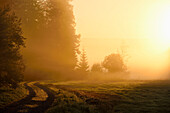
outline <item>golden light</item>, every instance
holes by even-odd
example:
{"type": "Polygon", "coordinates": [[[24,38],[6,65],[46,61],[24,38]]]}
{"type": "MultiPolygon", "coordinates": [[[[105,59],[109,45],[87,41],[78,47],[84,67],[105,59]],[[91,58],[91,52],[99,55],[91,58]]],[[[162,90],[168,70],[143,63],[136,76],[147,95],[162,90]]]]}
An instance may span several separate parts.
{"type": "Polygon", "coordinates": [[[158,30],[158,36],[161,37],[162,37],[163,42],[169,44],[170,40],[170,6],[168,7],[163,8],[161,15],[160,13],[160,18],[157,19],[159,20],[158,23],[159,21],[158,25],[159,29],[158,27],[159,32],[158,30]]]}
{"type": "Polygon", "coordinates": [[[38,3],[45,3],[49,0],[37,0],[38,3]]]}
{"type": "Polygon", "coordinates": [[[157,5],[157,6],[153,8],[152,13],[153,14],[149,14],[152,16],[150,22],[152,23],[152,27],[148,28],[150,29],[149,31],[156,42],[159,47],[157,48],[164,50],[168,50],[166,49],[170,48],[170,4],[161,4],[157,5]],[[151,32],[152,31],[154,32],[151,32]]]}

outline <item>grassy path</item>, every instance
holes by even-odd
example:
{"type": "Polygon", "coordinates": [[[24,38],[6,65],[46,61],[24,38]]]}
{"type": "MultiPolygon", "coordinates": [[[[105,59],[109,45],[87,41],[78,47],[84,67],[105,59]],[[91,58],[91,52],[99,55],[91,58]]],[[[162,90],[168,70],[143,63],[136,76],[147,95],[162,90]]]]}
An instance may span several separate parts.
{"type": "Polygon", "coordinates": [[[50,106],[53,102],[54,100],[54,96],[49,89],[37,83],[24,83],[25,87],[29,90],[29,95],[23,99],[19,101],[13,103],[1,109],[0,108],[1,113],[42,113],[46,111],[50,106]]]}

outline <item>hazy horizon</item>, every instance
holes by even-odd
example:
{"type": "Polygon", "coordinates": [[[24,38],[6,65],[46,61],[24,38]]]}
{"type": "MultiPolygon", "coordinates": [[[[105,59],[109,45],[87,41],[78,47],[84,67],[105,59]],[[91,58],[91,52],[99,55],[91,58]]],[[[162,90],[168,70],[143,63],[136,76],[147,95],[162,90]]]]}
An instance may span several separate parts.
{"type": "Polygon", "coordinates": [[[87,0],[85,1],[73,0],[72,4],[73,4],[75,18],[76,24],[76,31],[81,34],[81,48],[83,48],[87,51],[87,55],[90,66],[94,63],[99,63],[103,61],[105,56],[107,56],[112,53],[114,53],[121,49],[122,46],[126,46],[127,53],[130,57],[128,61],[129,70],[130,70],[137,75],[149,76],[148,75],[152,76],[151,79],[155,74],[155,79],[159,74],[159,77],[165,73],[168,67],[168,60],[169,54],[168,52],[170,48],[170,32],[167,30],[170,29],[170,1],[166,0],[144,0],[140,1],[132,0],[105,0],[107,1],[99,0],[92,0],[94,1],[87,0]]]}
{"type": "Polygon", "coordinates": [[[147,39],[143,39],[129,38],[125,39],[125,38],[120,39],[120,38],[113,39],[111,38],[82,38],[81,41],[81,49],[85,49],[87,54],[88,64],[89,62],[90,67],[95,63],[101,63],[104,59],[107,56],[113,53],[121,52],[121,48],[122,50],[123,48],[127,55],[126,62],[128,69],[132,75],[132,78],[139,79],[165,79],[167,74],[168,64],[168,50],[166,51],[157,51],[155,47],[156,46],[150,43],[152,43],[151,40],[147,39]]]}

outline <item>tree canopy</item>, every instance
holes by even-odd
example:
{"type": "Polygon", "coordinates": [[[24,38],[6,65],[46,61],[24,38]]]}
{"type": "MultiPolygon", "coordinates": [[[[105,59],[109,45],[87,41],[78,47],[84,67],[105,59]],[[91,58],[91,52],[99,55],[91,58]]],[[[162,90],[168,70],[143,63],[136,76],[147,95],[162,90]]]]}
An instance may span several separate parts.
{"type": "Polygon", "coordinates": [[[20,54],[21,47],[25,47],[25,38],[22,36],[21,21],[15,14],[10,12],[10,8],[8,7],[3,7],[5,8],[0,8],[0,47],[1,54],[0,55],[0,84],[10,84],[14,86],[15,87],[17,83],[23,80],[24,65],[23,62],[21,52],[20,54]]]}
{"type": "Polygon", "coordinates": [[[77,35],[75,31],[75,19],[73,13],[73,7],[70,3],[71,0],[45,0],[47,1],[41,0],[2,0],[0,3],[7,4],[9,4],[12,8],[12,9],[16,14],[16,15],[22,19],[22,26],[24,35],[27,39],[27,47],[24,51],[24,58],[26,61],[27,65],[27,69],[35,70],[44,68],[43,72],[44,71],[46,70],[64,71],[67,69],[71,70],[75,70],[74,69],[77,63],[77,54],[79,54],[79,41],[80,35],[77,35]]]}
{"type": "Polygon", "coordinates": [[[110,55],[105,57],[105,58],[102,64],[104,68],[105,68],[110,72],[121,72],[126,70],[126,67],[123,61],[123,59],[120,54],[112,54],[110,55]]]}

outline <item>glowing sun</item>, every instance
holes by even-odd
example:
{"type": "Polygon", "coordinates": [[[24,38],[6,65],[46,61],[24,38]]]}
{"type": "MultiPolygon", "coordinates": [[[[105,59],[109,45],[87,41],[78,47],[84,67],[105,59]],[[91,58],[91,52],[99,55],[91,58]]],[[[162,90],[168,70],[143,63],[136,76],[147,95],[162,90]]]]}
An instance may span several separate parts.
{"type": "Polygon", "coordinates": [[[152,12],[150,14],[150,19],[152,20],[148,21],[153,24],[149,24],[153,27],[149,27],[148,31],[149,31],[150,36],[152,36],[156,42],[159,47],[159,49],[163,49],[164,50],[170,48],[170,4],[158,4],[152,8],[152,12]]]}
{"type": "Polygon", "coordinates": [[[158,19],[158,23],[159,21],[158,26],[158,31],[159,29],[158,33],[158,36],[163,38],[161,39],[166,42],[170,42],[170,6],[168,7],[164,7],[161,12],[160,17],[158,19]]]}

